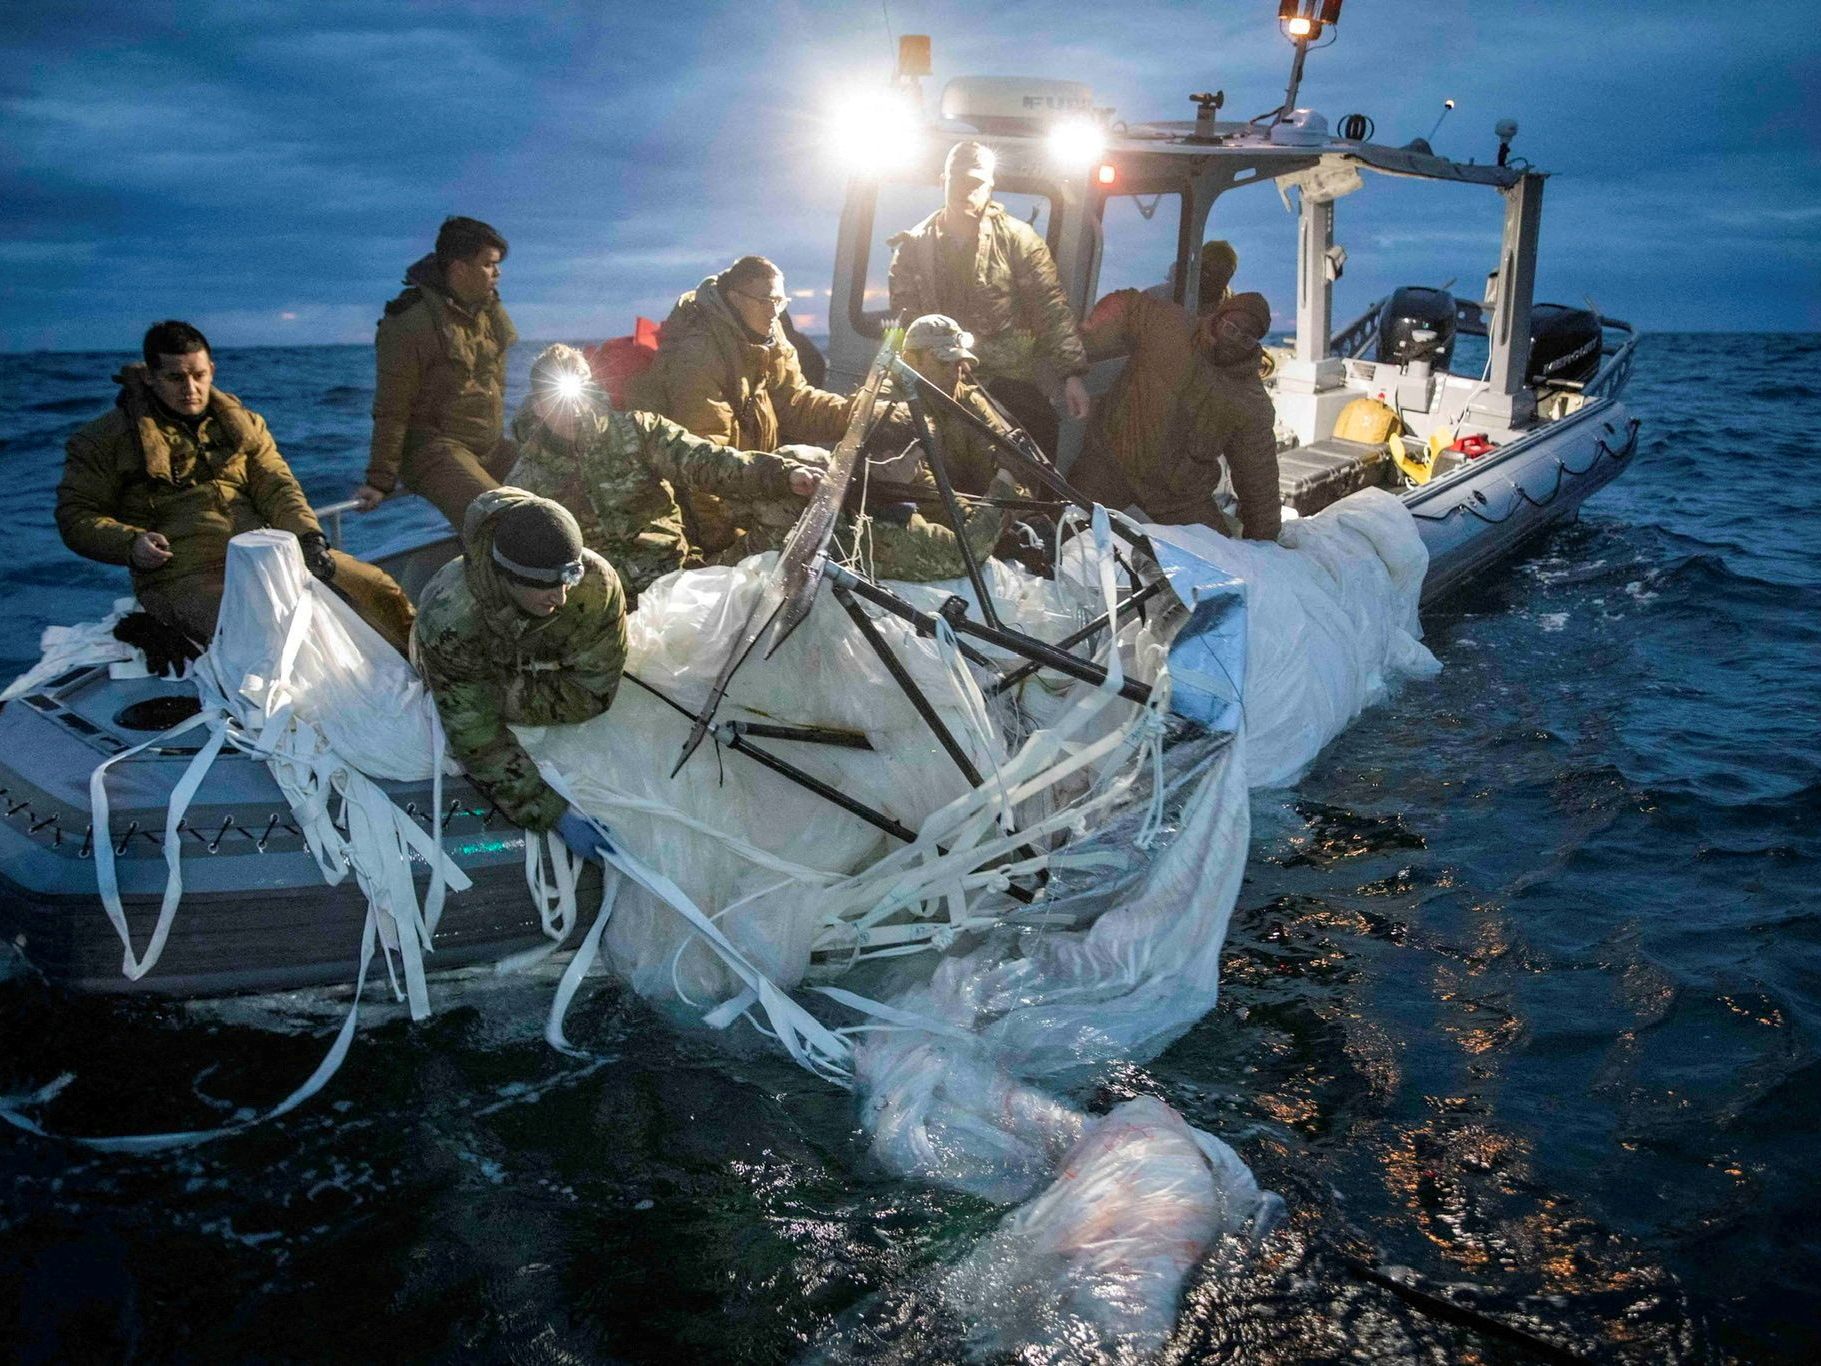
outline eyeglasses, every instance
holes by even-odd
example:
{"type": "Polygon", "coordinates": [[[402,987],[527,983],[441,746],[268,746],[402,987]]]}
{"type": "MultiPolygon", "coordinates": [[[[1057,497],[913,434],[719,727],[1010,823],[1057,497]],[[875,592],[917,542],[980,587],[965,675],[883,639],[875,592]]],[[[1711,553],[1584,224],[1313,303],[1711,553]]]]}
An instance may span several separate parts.
{"type": "Polygon", "coordinates": [[[746,291],[734,290],[730,292],[756,303],[764,303],[769,305],[773,312],[781,312],[789,302],[788,296],[775,294],[765,295],[758,295],[746,291]]]}

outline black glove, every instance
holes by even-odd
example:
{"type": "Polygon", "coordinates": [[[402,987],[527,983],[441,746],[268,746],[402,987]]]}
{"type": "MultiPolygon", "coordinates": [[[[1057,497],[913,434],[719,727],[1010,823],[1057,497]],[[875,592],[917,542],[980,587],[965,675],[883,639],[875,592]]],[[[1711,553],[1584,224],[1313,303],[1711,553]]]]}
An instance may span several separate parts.
{"type": "Polygon", "coordinates": [[[191,639],[183,632],[143,611],[136,611],[123,617],[112,630],[115,638],[139,650],[144,654],[148,670],[156,676],[177,675],[202,652],[203,645],[191,639]]]}
{"type": "Polygon", "coordinates": [[[1054,569],[1054,545],[1050,543],[1052,535],[1048,526],[1039,527],[1025,521],[1014,521],[1006,529],[994,549],[995,556],[1017,563],[1034,575],[1041,577],[1049,575],[1054,569]]]}
{"type": "Polygon", "coordinates": [[[303,559],[310,573],[325,584],[333,582],[335,572],[335,565],[326,535],[320,532],[304,533],[298,537],[303,559]]]}
{"type": "Polygon", "coordinates": [[[869,510],[874,519],[899,527],[908,527],[911,519],[918,509],[914,502],[905,502],[886,502],[871,506],[869,510]]]}

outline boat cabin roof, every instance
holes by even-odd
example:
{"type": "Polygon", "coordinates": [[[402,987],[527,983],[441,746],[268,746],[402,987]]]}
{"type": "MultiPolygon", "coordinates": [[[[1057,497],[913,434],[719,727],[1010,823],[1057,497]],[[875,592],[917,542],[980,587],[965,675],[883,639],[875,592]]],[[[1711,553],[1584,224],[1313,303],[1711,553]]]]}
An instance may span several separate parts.
{"type": "MultiPolygon", "coordinates": [[[[1211,132],[1199,131],[1193,121],[1113,125],[1099,161],[1117,167],[1119,182],[1106,188],[1109,194],[1150,193],[1206,176],[1230,185],[1269,180],[1315,167],[1352,165],[1395,176],[1505,188],[1515,184],[1531,167],[1456,161],[1413,146],[1397,147],[1322,134],[1303,144],[1271,141],[1269,127],[1246,123],[1215,123],[1211,132]]],[[[993,146],[1001,157],[1002,173],[1050,178],[1057,175],[1048,153],[1045,128],[1039,125],[984,127],[949,119],[941,127],[931,169],[940,174],[940,157],[954,141],[974,137],[993,146]]]]}

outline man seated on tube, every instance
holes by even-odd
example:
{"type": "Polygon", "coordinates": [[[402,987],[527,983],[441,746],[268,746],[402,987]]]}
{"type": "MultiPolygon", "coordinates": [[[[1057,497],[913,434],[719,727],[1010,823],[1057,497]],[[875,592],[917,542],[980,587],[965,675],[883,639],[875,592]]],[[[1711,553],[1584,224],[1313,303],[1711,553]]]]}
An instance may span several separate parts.
{"type": "Polygon", "coordinates": [[[560,503],[575,515],[585,545],[615,565],[631,605],[656,578],[702,561],[687,537],[678,495],[700,489],[744,507],[767,501],[790,500],[795,507],[813,492],[821,478],[819,470],[777,454],[736,450],[694,436],[678,424],[653,413],[615,411],[594,385],[586,358],[574,348],[559,344],[544,349],[531,368],[531,391],[512,423],[521,453],[508,482],[560,503]]]}

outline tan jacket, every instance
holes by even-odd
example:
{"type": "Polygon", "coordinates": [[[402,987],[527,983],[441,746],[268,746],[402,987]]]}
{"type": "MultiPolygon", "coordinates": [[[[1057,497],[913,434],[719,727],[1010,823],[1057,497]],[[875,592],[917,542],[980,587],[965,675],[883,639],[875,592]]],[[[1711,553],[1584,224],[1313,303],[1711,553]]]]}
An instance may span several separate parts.
{"type": "Polygon", "coordinates": [[[518,335],[497,296],[470,312],[447,293],[433,255],[414,263],[405,276],[408,287],[387,305],[376,336],[377,364],[371,447],[365,482],[387,493],[395,489],[404,452],[437,437],[452,439],[482,457],[498,444],[504,429],[506,354],[518,335]]]}
{"type": "Polygon", "coordinates": [[[654,365],[629,385],[628,407],[656,412],[708,441],[748,451],[772,451],[784,444],[833,445],[844,434],[854,399],[815,388],[805,380],[795,349],[775,320],[767,337],[755,340],[720,293],[713,276],[680,297],[665,323],[654,365]]]}
{"type": "Polygon", "coordinates": [[[132,570],[136,592],[149,584],[165,586],[198,572],[219,570],[225,563],[228,540],[242,532],[270,526],[301,536],[322,531],[299,484],[278,451],[263,419],[225,391],[212,389],[206,413],[195,427],[167,413],[156,403],[143,365],[132,365],[115,378],[122,386],[115,409],[77,431],[68,441],[65,469],[57,491],[55,517],[63,541],[75,553],[111,564],[129,564],[133,542],[142,532],[157,531],[168,540],[173,557],[157,570],[132,570]]]}
{"type": "Polygon", "coordinates": [[[1128,355],[1127,363],[1110,391],[1095,403],[1080,462],[1071,473],[1084,495],[1116,504],[1126,492],[1153,522],[1219,524],[1213,497],[1225,461],[1239,506],[1245,537],[1274,540],[1282,526],[1273,406],[1260,378],[1257,352],[1237,364],[1215,366],[1195,345],[1195,319],[1177,304],[1133,289],[1110,294],[1096,306],[1082,332],[1090,356],[1128,355]]]}

